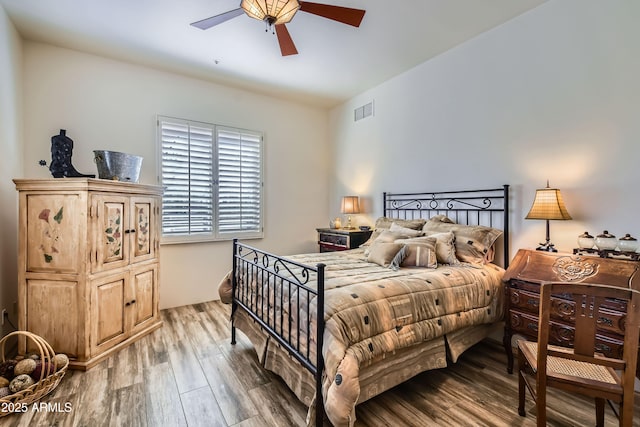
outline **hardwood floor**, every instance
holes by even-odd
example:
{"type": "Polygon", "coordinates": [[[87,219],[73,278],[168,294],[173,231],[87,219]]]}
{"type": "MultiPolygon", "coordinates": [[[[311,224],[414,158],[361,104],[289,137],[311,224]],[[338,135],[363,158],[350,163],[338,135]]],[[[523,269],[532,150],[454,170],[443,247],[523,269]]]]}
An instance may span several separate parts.
{"type": "MultiPolygon", "coordinates": [[[[162,328],[86,372],[69,371],[57,389],[41,401],[50,404],[36,410],[30,405],[27,412],[0,417],[0,426],[150,426],[188,426],[225,427],[304,426],[307,411],[278,377],[262,369],[257,363],[255,352],[246,338],[239,332],[237,346],[230,345],[228,320],[229,307],[217,301],[165,310],[161,313],[165,324],[162,328]]],[[[506,374],[504,350],[497,342],[481,342],[465,353],[457,363],[447,368],[423,373],[403,384],[358,406],[356,427],[404,426],[535,426],[535,410],[531,401],[527,402],[528,416],[523,418],[517,415],[517,376],[506,374]]],[[[590,401],[554,391],[550,393],[548,405],[549,426],[594,426],[594,408],[590,401]]],[[[606,426],[617,426],[617,419],[607,406],[606,426]]],[[[634,424],[640,426],[639,406],[637,397],[634,424]]]]}

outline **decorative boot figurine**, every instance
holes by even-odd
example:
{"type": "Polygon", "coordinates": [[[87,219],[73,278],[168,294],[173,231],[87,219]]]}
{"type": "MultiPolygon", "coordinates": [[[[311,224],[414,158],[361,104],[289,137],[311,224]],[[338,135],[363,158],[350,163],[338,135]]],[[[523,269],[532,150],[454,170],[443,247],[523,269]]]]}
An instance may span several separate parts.
{"type": "Polygon", "coordinates": [[[95,174],[80,174],[73,166],[71,160],[73,148],[73,140],[66,135],[66,130],[60,128],[60,134],[51,137],[51,154],[52,160],[49,169],[54,178],[75,177],[84,177],[95,178],[95,174]]]}

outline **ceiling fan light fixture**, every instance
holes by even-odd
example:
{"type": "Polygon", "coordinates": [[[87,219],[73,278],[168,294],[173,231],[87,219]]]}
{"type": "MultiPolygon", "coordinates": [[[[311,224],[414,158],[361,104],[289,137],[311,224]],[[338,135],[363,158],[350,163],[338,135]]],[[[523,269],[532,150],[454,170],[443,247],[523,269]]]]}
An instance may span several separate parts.
{"type": "Polygon", "coordinates": [[[254,19],[267,22],[270,26],[288,23],[293,17],[300,7],[298,0],[242,0],[241,7],[248,16],[254,19]]]}

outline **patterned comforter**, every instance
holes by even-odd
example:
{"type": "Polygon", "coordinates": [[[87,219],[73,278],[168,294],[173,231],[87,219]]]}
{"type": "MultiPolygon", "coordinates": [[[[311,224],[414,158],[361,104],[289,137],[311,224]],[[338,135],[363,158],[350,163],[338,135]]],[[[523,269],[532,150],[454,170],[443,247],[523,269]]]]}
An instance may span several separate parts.
{"type": "MultiPolygon", "coordinates": [[[[323,352],[325,364],[325,375],[323,381],[323,394],[326,414],[335,426],[354,424],[355,408],[360,393],[359,374],[360,367],[400,350],[436,339],[469,326],[493,323],[502,319],[503,295],[503,269],[493,264],[478,266],[467,265],[453,266],[443,265],[436,269],[418,268],[402,268],[396,271],[365,261],[362,249],[350,251],[296,255],[286,258],[308,265],[325,264],[325,324],[323,352]]],[[[301,330],[300,341],[305,348],[306,338],[306,313],[295,311],[291,330],[301,330]],[[297,317],[303,318],[297,325],[297,317]]],[[[223,302],[229,302],[230,284],[223,280],[219,290],[223,302]]],[[[287,310],[288,304],[279,302],[280,298],[266,297],[280,309],[287,310]]],[[[257,285],[254,278],[250,280],[243,279],[241,286],[255,288],[257,285]]],[[[316,315],[313,300],[310,306],[311,318],[316,315]]],[[[315,360],[314,346],[310,344],[311,360],[315,360]]],[[[261,305],[260,298],[255,298],[255,306],[261,305]]],[[[310,326],[313,336],[315,326],[313,321],[310,326]]],[[[284,334],[290,329],[284,324],[284,334]]],[[[257,286],[271,286],[264,283],[257,286]]]]}

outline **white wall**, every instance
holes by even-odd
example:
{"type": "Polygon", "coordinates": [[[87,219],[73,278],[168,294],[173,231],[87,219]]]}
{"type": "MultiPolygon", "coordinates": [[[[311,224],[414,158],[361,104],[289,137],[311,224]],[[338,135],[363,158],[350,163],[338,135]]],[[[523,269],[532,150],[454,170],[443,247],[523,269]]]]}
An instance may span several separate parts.
{"type": "MultiPolygon", "coordinates": [[[[21,42],[3,11],[0,15],[0,85],[0,134],[1,162],[0,197],[3,206],[18,206],[11,177],[50,177],[48,170],[37,165],[38,159],[50,160],[50,138],[64,128],[75,142],[73,163],[80,172],[95,173],[91,150],[106,149],[128,152],[146,157],[140,182],[155,183],[155,114],[159,114],[262,130],[266,136],[266,233],[255,245],[283,254],[316,250],[314,228],[339,215],[339,198],[347,193],[363,195],[368,212],[355,220],[369,223],[381,213],[380,203],[382,191],[455,189],[512,184],[512,248],[533,247],[544,237],[544,222],[524,220],[536,190],[548,180],[562,190],[573,221],[551,223],[551,238],[562,251],[575,247],[577,235],[588,229],[592,234],[607,229],[619,236],[628,232],[640,238],[639,202],[634,193],[640,174],[637,166],[640,140],[639,31],[640,3],[633,0],[551,0],[541,6],[346,102],[328,115],[325,111],[147,68],[33,42],[21,42]],[[353,108],[375,99],[375,116],[353,124],[353,108]],[[335,180],[327,184],[335,169],[335,180]]],[[[230,242],[162,246],[161,307],[169,307],[217,298],[216,283],[230,265],[230,242]]],[[[15,297],[15,233],[18,225],[14,209],[2,211],[0,272],[2,305],[15,297]]]]}
{"type": "Polygon", "coordinates": [[[640,2],[633,0],[552,0],[531,11],[402,74],[332,110],[330,119],[336,154],[336,177],[332,186],[331,209],[337,213],[339,197],[347,192],[363,195],[369,202],[369,215],[359,217],[360,222],[370,222],[381,213],[381,192],[404,190],[428,191],[499,187],[503,184],[511,184],[512,253],[521,247],[534,247],[545,238],[544,221],[524,220],[533,200],[536,188],[544,187],[547,179],[562,191],[568,209],[574,221],[551,221],[551,239],[561,251],[569,251],[576,246],[577,236],[586,230],[596,235],[606,229],[620,238],[627,232],[640,239],[640,200],[637,196],[637,187],[640,182],[640,25],[640,2]],[[375,117],[353,123],[353,108],[375,100],[375,117]]]}
{"type": "MultiPolygon", "coordinates": [[[[40,159],[50,161],[50,138],[64,128],[74,141],[73,164],[81,173],[97,173],[92,150],[103,149],[126,152],[144,157],[140,183],[156,184],[156,114],[264,131],[265,138],[265,238],[249,242],[277,253],[285,254],[317,250],[315,227],[328,223],[327,215],[329,168],[328,115],[326,111],[156,70],[40,43],[24,42],[25,152],[24,177],[51,177],[48,169],[37,164],[40,159]]],[[[217,283],[231,267],[231,242],[218,242],[183,245],[162,245],[161,250],[161,282],[160,305],[163,308],[217,299],[217,283]]]]}
{"type": "MultiPolygon", "coordinates": [[[[14,303],[17,299],[17,231],[18,227],[17,214],[17,195],[12,179],[22,173],[21,125],[22,121],[21,113],[22,103],[21,80],[22,69],[21,40],[15,28],[0,5],[0,207],[0,275],[0,309],[6,309],[13,324],[17,326],[17,315],[14,311],[14,303]]],[[[1,331],[2,335],[12,330],[6,323],[1,331]]]]}

